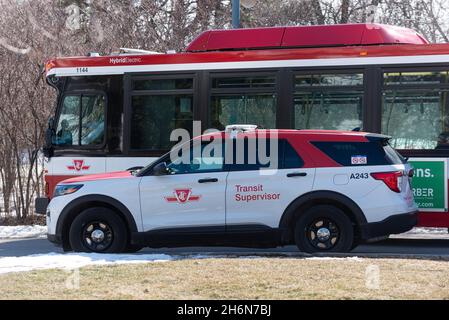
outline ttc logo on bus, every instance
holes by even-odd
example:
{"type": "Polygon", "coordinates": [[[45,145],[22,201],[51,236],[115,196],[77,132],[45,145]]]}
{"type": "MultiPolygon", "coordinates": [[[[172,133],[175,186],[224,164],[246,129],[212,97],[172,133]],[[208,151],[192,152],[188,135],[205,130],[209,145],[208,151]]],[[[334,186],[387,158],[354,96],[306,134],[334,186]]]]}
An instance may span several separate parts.
{"type": "Polygon", "coordinates": [[[68,165],[67,168],[67,169],[72,170],[81,171],[88,170],[90,167],[90,165],[86,165],[84,161],[85,160],[75,159],[72,161],[72,165],[68,165]]]}

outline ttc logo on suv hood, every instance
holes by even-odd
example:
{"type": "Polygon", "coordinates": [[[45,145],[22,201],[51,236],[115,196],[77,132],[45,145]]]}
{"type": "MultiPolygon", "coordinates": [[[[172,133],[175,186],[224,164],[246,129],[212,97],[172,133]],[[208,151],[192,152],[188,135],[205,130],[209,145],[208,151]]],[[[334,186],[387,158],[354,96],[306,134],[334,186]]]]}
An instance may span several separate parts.
{"type": "Polygon", "coordinates": [[[67,169],[72,170],[80,171],[84,170],[88,170],[90,167],[90,165],[85,165],[85,164],[84,160],[73,160],[72,163],[74,164],[67,166],[67,169]]]}
{"type": "Polygon", "coordinates": [[[169,196],[165,197],[165,198],[167,202],[171,202],[186,203],[190,201],[197,201],[199,200],[201,196],[199,195],[192,195],[192,193],[191,189],[187,188],[188,189],[175,189],[173,193],[173,196],[169,196]]]}

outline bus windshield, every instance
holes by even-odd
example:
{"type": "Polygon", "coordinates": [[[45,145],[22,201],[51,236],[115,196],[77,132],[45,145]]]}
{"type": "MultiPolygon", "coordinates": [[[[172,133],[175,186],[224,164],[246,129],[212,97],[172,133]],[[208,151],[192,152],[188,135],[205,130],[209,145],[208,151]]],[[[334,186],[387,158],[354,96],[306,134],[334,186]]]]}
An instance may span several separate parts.
{"type": "Polygon", "coordinates": [[[57,125],[54,145],[59,146],[96,146],[103,144],[104,140],[105,120],[105,97],[101,94],[69,94],[64,96],[63,102],[57,125]]]}

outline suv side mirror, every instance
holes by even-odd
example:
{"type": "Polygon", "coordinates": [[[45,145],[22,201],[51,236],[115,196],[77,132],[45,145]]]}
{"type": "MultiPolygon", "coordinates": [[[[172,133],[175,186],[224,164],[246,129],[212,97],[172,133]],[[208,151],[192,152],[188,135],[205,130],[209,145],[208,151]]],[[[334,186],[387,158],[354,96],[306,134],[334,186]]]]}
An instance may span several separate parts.
{"type": "Polygon", "coordinates": [[[154,176],[159,176],[166,175],[170,173],[169,169],[166,164],[166,162],[162,162],[160,163],[159,163],[154,166],[152,171],[154,176]]]}

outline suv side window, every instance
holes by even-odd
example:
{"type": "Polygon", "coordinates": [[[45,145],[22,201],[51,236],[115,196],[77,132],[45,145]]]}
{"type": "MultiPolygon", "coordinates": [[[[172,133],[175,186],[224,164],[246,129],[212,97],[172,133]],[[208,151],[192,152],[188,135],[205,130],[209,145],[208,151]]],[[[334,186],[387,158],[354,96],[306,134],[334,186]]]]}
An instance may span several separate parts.
{"type": "Polygon", "coordinates": [[[200,145],[191,145],[189,151],[189,155],[184,155],[180,152],[180,156],[173,161],[167,161],[167,166],[171,171],[172,174],[185,174],[194,173],[217,172],[224,171],[224,143],[216,144],[215,143],[212,149],[212,144],[208,143],[203,143],[200,145]]]}
{"type": "Polygon", "coordinates": [[[301,168],[304,166],[304,162],[293,147],[292,147],[288,141],[284,140],[283,141],[283,164],[282,168],[286,169],[297,168],[301,168]]]}
{"type": "Polygon", "coordinates": [[[338,163],[344,166],[379,165],[386,165],[403,163],[403,159],[400,158],[395,150],[390,147],[387,142],[379,140],[380,141],[362,142],[311,142],[312,144],[338,163]],[[357,159],[362,159],[362,162],[357,162],[357,159]]]}
{"type": "Polygon", "coordinates": [[[257,170],[270,167],[270,163],[266,163],[268,158],[272,161],[276,161],[276,168],[280,169],[301,168],[304,164],[304,162],[287,140],[283,139],[278,139],[278,148],[276,155],[271,155],[271,139],[264,139],[264,142],[247,139],[244,139],[243,159],[239,159],[236,155],[236,143],[233,144],[233,161],[231,165],[229,165],[230,171],[246,171],[257,170]],[[260,142],[261,143],[265,143],[265,152],[259,150],[260,142]],[[261,152],[264,159],[259,158],[259,151],[261,152]],[[251,143],[253,147],[250,147],[251,143]]]}

